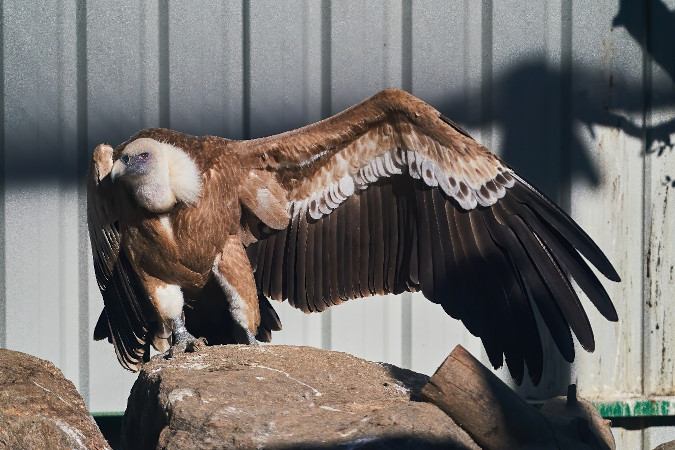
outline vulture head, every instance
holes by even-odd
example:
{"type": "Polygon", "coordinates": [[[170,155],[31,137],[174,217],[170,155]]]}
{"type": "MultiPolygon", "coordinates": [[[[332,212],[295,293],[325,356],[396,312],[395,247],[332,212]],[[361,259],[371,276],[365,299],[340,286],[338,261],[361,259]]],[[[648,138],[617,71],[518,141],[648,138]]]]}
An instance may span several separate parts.
{"type": "Polygon", "coordinates": [[[112,165],[111,178],[114,183],[125,183],[140,206],[153,213],[162,214],[172,209],[177,202],[192,204],[196,203],[201,191],[200,174],[194,161],[181,149],[172,145],[149,138],[139,138],[128,143],[121,151],[118,158],[112,165]]]}

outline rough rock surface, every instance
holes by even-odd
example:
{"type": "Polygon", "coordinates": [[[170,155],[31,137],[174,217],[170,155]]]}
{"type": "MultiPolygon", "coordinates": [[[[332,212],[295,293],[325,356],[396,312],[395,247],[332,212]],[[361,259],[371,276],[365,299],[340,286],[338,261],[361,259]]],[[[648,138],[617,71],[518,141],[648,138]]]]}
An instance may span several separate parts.
{"type": "MultiPolygon", "coordinates": [[[[561,448],[588,449],[617,449],[611,429],[611,421],[603,418],[595,407],[588,400],[577,397],[576,401],[570,402],[567,397],[557,397],[548,401],[540,408],[540,412],[545,416],[555,431],[561,448]]],[[[576,396],[576,389],[573,394],[576,396]]]]}
{"type": "Polygon", "coordinates": [[[215,448],[478,448],[464,431],[434,405],[410,400],[428,380],[426,376],[392,366],[369,362],[347,354],[306,347],[280,346],[229,346],[208,346],[195,353],[180,354],[169,360],[159,354],[144,366],[130,394],[122,431],[124,448],[163,448],[170,449],[215,448]]]}
{"type": "Polygon", "coordinates": [[[110,448],[93,419],[86,409],[84,402],[72,383],[63,377],[63,373],[50,362],[22,353],[0,348],[0,448],[23,449],[106,449],[110,448]]]}
{"type": "Polygon", "coordinates": [[[675,450],[675,441],[671,441],[669,442],[663,443],[654,448],[654,450],[675,450]]]}

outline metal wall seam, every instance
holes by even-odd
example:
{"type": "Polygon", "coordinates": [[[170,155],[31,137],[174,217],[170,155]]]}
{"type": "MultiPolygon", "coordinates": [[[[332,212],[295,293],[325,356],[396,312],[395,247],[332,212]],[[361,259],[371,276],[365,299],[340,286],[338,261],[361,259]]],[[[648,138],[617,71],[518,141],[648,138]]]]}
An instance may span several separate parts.
{"type": "Polygon", "coordinates": [[[0,347],[6,347],[7,330],[6,317],[7,292],[6,289],[6,267],[7,263],[5,250],[6,246],[5,204],[6,181],[5,180],[6,162],[5,117],[5,63],[4,16],[4,4],[0,4],[0,160],[1,164],[0,173],[0,347]]]}

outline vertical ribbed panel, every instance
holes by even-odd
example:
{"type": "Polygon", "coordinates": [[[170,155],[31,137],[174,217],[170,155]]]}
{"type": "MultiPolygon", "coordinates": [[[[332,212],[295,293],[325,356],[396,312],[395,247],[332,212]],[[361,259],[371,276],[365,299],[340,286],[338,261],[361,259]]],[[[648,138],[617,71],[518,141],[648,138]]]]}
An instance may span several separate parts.
{"type": "MultiPolygon", "coordinates": [[[[598,343],[594,355],[578,350],[574,368],[562,362],[551,344],[542,387],[523,386],[523,394],[541,397],[563,392],[567,382],[578,382],[582,395],[674,395],[672,303],[675,220],[675,151],[672,146],[675,101],[672,24],[675,0],[642,2],[496,1],[374,1],[204,2],[127,0],[115,2],[4,0],[0,16],[0,345],[51,360],[76,384],[92,411],[122,411],[135,376],[119,368],[111,345],[90,339],[102,305],[91,262],[86,226],[83,176],[91,150],[98,142],[120,143],[142,127],[165,126],[189,133],[241,138],[269,135],[317,121],[388,87],[401,87],[437,107],[556,200],[575,217],[613,261],[624,282],[605,284],[619,311],[620,323],[607,323],[584,298],[598,343]]],[[[306,315],[283,304],[275,304],[285,328],[274,336],[276,343],[322,346],[431,373],[458,342],[477,355],[484,353],[479,341],[420,294],[357,300],[319,315],[306,315]]],[[[623,429],[618,435],[625,448],[656,445],[656,435],[623,429]]]]}

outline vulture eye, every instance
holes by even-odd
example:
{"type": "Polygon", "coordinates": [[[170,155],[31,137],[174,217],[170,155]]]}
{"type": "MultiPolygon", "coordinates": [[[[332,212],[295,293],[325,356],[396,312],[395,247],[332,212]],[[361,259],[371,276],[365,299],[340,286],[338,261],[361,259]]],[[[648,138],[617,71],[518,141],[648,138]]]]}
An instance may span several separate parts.
{"type": "Polygon", "coordinates": [[[128,164],[129,160],[130,159],[128,155],[123,155],[121,158],[121,160],[124,162],[122,163],[128,164]]]}
{"type": "Polygon", "coordinates": [[[150,155],[149,154],[148,152],[144,152],[140,154],[139,153],[139,158],[143,160],[144,160],[148,159],[150,155]]]}

